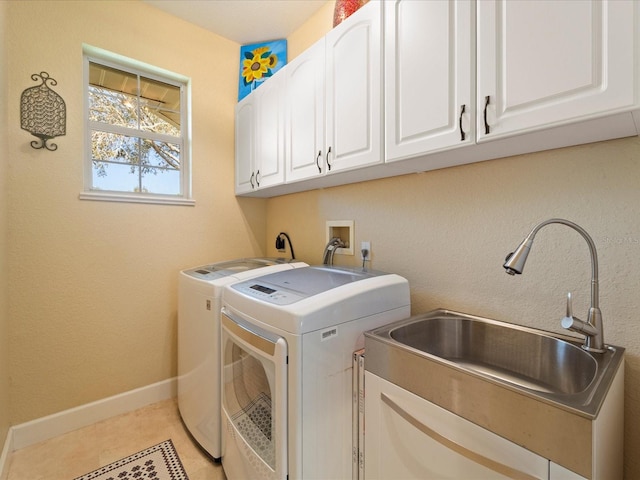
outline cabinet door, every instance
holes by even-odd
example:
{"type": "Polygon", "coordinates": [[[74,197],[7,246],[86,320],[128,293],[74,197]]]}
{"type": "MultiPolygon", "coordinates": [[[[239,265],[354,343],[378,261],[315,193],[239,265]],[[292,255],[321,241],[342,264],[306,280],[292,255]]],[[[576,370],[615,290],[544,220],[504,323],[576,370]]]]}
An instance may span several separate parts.
{"type": "Polygon", "coordinates": [[[285,179],[284,168],[285,161],[284,142],[285,129],[284,124],[283,86],[284,76],[279,73],[265,81],[253,95],[257,95],[256,120],[256,143],[254,167],[255,173],[254,179],[256,188],[262,188],[283,183],[285,179]]]}
{"type": "Polygon", "coordinates": [[[497,479],[518,478],[531,480],[548,478],[549,461],[511,442],[417,396],[369,372],[365,373],[365,480],[397,478],[422,480],[427,479],[497,479]]]}
{"type": "Polygon", "coordinates": [[[382,143],[382,38],[381,30],[382,2],[372,1],[365,5],[348,19],[326,34],[326,132],[325,137],[326,157],[328,173],[383,162],[382,143]]]}
{"type": "Polygon", "coordinates": [[[635,72],[634,2],[630,0],[602,1],[578,0],[484,0],[477,3],[478,15],[478,81],[477,100],[479,141],[516,133],[524,132],[603,115],[618,110],[631,108],[634,104],[637,79],[635,72]]]}
{"type": "Polygon", "coordinates": [[[250,192],[255,188],[255,175],[253,169],[254,165],[255,145],[255,94],[250,94],[236,105],[235,120],[235,193],[238,194],[250,192]]]}
{"type": "Polygon", "coordinates": [[[435,0],[426,2],[407,0],[393,0],[385,3],[385,90],[386,160],[390,161],[412,157],[417,155],[473,143],[475,139],[475,106],[472,89],[475,84],[472,79],[475,74],[472,52],[475,41],[472,19],[472,3],[466,0],[435,0]]]}
{"type": "Polygon", "coordinates": [[[286,69],[286,178],[288,182],[312,177],[322,174],[324,170],[324,71],[324,55],[325,41],[321,39],[289,64],[286,69]]]}

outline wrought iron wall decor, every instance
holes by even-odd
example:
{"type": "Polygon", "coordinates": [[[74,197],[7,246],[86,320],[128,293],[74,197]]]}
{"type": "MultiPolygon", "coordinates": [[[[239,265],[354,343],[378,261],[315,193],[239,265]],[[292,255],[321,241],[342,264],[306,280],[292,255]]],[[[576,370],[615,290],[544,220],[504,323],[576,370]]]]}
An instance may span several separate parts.
{"type": "Polygon", "coordinates": [[[57,81],[49,76],[46,71],[39,74],[31,74],[32,80],[42,82],[41,84],[24,90],[21,96],[21,128],[40,138],[31,142],[31,146],[36,149],[46,148],[48,150],[53,151],[57,149],[57,143],[48,143],[52,138],[66,135],[66,105],[63,99],[49,87],[57,85],[57,81]]]}

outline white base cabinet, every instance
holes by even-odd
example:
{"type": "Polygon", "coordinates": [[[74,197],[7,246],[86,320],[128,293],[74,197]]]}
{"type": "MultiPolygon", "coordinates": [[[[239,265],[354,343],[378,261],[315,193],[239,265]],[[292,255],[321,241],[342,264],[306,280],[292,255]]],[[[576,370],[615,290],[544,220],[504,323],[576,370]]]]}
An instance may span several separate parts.
{"type": "MultiPolygon", "coordinates": [[[[592,452],[584,451],[584,458],[592,458],[585,477],[484,428],[368,371],[365,372],[365,404],[364,471],[366,480],[384,480],[395,478],[422,480],[437,479],[500,479],[505,478],[563,480],[618,480],[623,478],[624,384],[624,362],[616,373],[603,404],[592,423],[590,443],[592,452]]],[[[566,452],[560,452],[557,462],[567,461],[566,452]]],[[[495,415],[501,415],[496,409],[495,415]]]]}
{"type": "Polygon", "coordinates": [[[523,479],[548,479],[549,464],[548,460],[525,449],[371,373],[365,372],[365,480],[385,480],[396,478],[421,480],[498,479],[518,478],[523,479]]]}

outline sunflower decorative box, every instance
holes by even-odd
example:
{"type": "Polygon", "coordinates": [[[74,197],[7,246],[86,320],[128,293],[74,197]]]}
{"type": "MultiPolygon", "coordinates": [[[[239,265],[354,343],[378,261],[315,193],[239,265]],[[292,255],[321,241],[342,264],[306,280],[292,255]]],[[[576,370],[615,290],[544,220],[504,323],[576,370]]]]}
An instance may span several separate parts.
{"type": "Polygon", "coordinates": [[[284,39],[242,46],[240,50],[240,64],[239,87],[238,102],[242,99],[279,70],[287,63],[287,41],[284,39]]]}

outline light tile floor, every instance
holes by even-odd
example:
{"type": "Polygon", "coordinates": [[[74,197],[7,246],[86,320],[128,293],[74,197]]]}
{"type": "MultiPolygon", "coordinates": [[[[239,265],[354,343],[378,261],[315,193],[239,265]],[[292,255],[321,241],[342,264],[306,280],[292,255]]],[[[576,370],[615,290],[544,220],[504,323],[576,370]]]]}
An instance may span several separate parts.
{"type": "Polygon", "coordinates": [[[189,435],[180,418],[176,398],[156,403],[132,412],[117,416],[43,442],[17,450],[11,454],[9,463],[8,480],[71,480],[115,461],[133,454],[171,438],[190,480],[226,480],[220,464],[213,461],[195,442],[189,435]]]}

